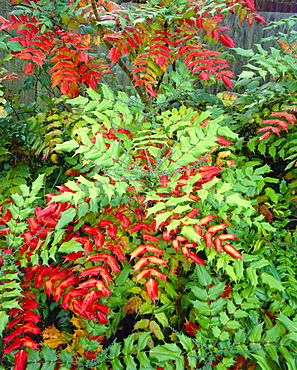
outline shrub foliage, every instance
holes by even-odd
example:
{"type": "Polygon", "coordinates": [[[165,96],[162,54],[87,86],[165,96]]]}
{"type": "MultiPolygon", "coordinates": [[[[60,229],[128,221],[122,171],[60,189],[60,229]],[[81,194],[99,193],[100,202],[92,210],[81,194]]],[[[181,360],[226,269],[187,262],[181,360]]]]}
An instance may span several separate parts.
{"type": "MultiPolygon", "coordinates": [[[[8,64],[11,58],[26,60],[24,74],[42,90],[30,107],[24,107],[9,98],[7,90],[2,86],[0,115],[3,147],[0,152],[2,174],[0,232],[0,329],[2,358],[0,368],[17,370],[138,369],[294,370],[296,366],[296,276],[294,248],[297,240],[295,212],[295,76],[291,61],[295,59],[294,39],[280,39],[270,54],[258,45],[259,53],[235,49],[250,58],[249,70],[239,76],[236,86],[246,85],[248,79],[252,80],[243,94],[221,93],[216,98],[196,88],[197,79],[205,85],[220,82],[231,88],[233,76],[222,48],[215,52],[209,44],[220,42],[226,47],[234,47],[233,40],[224,32],[229,28],[220,24],[228,10],[243,20],[265,22],[255,11],[253,1],[215,2],[161,1],[153,0],[128,9],[111,2],[79,1],[49,3],[42,1],[14,1],[14,10],[8,19],[1,18],[8,64]],[[118,88],[121,67],[129,81],[126,87],[118,88]],[[94,49],[102,44],[108,51],[108,56],[97,56],[94,49]],[[271,80],[262,82],[267,76],[263,69],[268,62],[271,80]]],[[[4,78],[9,79],[15,77],[9,70],[4,78]]]]}

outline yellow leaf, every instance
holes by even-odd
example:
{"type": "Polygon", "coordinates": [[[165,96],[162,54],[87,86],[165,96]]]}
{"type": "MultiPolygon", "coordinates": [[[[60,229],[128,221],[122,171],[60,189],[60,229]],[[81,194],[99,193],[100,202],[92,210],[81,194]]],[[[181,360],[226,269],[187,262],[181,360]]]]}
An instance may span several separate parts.
{"type": "Polygon", "coordinates": [[[51,348],[51,349],[55,349],[56,348],[62,344],[69,343],[72,339],[72,335],[68,333],[59,331],[54,325],[53,325],[43,330],[42,335],[44,340],[44,344],[51,348]]]}
{"type": "Polygon", "coordinates": [[[82,320],[83,319],[81,319],[77,317],[73,317],[69,320],[76,328],[81,329],[85,329],[85,326],[82,320]]]}

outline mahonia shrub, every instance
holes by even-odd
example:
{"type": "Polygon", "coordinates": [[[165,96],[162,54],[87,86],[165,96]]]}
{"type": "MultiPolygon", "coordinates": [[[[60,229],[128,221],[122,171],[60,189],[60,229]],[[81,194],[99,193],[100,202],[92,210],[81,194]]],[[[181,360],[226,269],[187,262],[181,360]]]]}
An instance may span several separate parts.
{"type": "MultiPolygon", "coordinates": [[[[262,45],[256,45],[258,52],[250,50],[234,49],[240,54],[249,57],[249,62],[246,66],[246,70],[241,73],[235,86],[241,88],[245,85],[245,91],[240,94],[234,94],[231,101],[229,96],[228,110],[231,117],[230,127],[245,139],[238,145],[243,155],[256,163],[269,165],[272,171],[271,176],[272,185],[265,190],[258,199],[260,211],[270,223],[275,222],[279,233],[294,231],[294,221],[296,210],[296,95],[296,32],[292,30],[286,35],[280,32],[277,36],[264,39],[262,45]],[[265,41],[271,41],[275,38],[275,46],[264,51],[265,41]]],[[[276,28],[286,24],[293,28],[296,23],[294,16],[271,25],[269,28],[276,28]]]]}
{"type": "Polygon", "coordinates": [[[24,73],[38,78],[40,71],[49,73],[42,85],[52,84],[52,92],[69,96],[58,99],[59,106],[31,116],[27,121],[26,135],[34,153],[50,159],[58,168],[60,157],[71,167],[61,166],[67,179],[48,191],[47,176],[54,172],[41,169],[30,185],[23,182],[0,209],[0,291],[1,369],[23,370],[108,369],[213,369],[220,370],[296,369],[296,283],[294,246],[296,235],[277,234],[281,225],[272,222],[260,206],[263,192],[273,201],[290,202],[287,182],[282,181],[279,194],[271,188],[276,178],[268,176],[271,166],[243,155],[238,149],[243,139],[230,126],[233,103],[228,108],[194,104],[203,99],[192,84],[197,78],[207,85],[218,81],[231,88],[233,74],[221,51],[213,52],[206,44],[219,42],[232,48],[234,43],[225,33],[227,27],[221,25],[225,13],[231,11],[250,24],[253,20],[265,22],[255,11],[253,1],[216,2],[211,4],[185,1],[151,1],[130,10],[110,2],[78,1],[69,3],[40,1],[14,1],[16,11],[7,19],[1,18],[1,28],[7,32],[7,50],[13,50],[14,57],[27,62],[24,73]],[[132,90],[129,95],[116,89],[118,67],[123,69],[131,84],[132,90]],[[108,58],[99,59],[91,48],[100,45],[108,48],[108,58]],[[114,89],[102,83],[110,76],[114,89]]]}
{"type": "Polygon", "coordinates": [[[21,62],[18,66],[23,72],[21,78],[24,82],[21,89],[33,97],[31,104],[25,105],[14,95],[6,91],[9,114],[1,126],[5,134],[1,136],[1,146],[5,148],[0,158],[4,170],[0,180],[1,191],[7,199],[11,193],[20,191],[19,185],[24,184],[26,179],[35,180],[38,174],[45,173],[47,181],[46,187],[48,191],[56,185],[62,184],[68,174],[69,164],[62,155],[57,157],[53,151],[54,144],[67,139],[69,125],[75,123],[75,117],[71,123],[63,97],[67,95],[74,97],[85,91],[86,87],[96,89],[99,81],[108,82],[116,91],[123,80],[123,74],[131,95],[139,96],[144,104],[148,107],[155,103],[153,98],[161,92],[170,90],[172,94],[176,91],[178,74],[175,75],[177,62],[181,62],[186,68],[184,88],[188,91],[197,79],[205,85],[219,83],[231,87],[233,74],[223,51],[212,51],[210,45],[216,43],[226,48],[233,47],[235,42],[228,36],[229,27],[222,25],[226,12],[231,12],[243,22],[245,18],[250,26],[254,20],[266,23],[263,18],[256,13],[253,1],[239,0],[227,3],[218,1],[215,6],[202,2],[191,2],[187,0],[155,1],[137,4],[132,7],[120,6],[110,1],[79,1],[11,0],[12,10],[7,18],[0,17],[0,47],[7,55],[0,61],[10,67],[11,60],[21,62]],[[104,52],[99,54],[99,48],[104,48],[104,52]],[[172,75],[168,81],[168,73],[172,75]],[[11,133],[7,139],[7,132],[11,133]]]}
{"type": "Polygon", "coordinates": [[[1,330],[3,337],[3,368],[25,369],[48,368],[58,369],[177,368],[253,369],[260,363],[262,368],[295,363],[293,329],[294,297],[274,269],[268,246],[264,246],[267,256],[248,253],[256,235],[266,235],[276,230],[253,207],[255,197],[260,193],[266,181],[263,176],[269,169],[265,167],[236,168],[236,156],[232,155],[233,142],[238,136],[225,125],[226,118],[208,111],[200,113],[183,105],[180,109],[165,110],[167,103],[161,95],[154,111],[148,112],[145,105],[120,92],[116,95],[105,85],[101,85],[101,93],[88,89],[88,97],[81,96],[68,101],[81,116],[80,124],[73,128],[73,138],[56,146],[57,153],[64,152],[79,159],[72,171],[79,171],[56,192],[47,194],[45,205],[39,195],[45,177],[40,175],[32,186],[20,185],[21,193],[12,194],[11,203],[2,209],[1,226],[1,330]]]}

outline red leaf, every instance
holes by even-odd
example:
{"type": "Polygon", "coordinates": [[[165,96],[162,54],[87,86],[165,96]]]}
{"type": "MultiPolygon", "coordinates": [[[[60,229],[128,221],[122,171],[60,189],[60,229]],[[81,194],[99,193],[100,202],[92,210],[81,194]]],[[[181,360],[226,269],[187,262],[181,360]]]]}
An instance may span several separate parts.
{"type": "Polygon", "coordinates": [[[266,133],[259,137],[260,142],[261,141],[269,137],[270,137],[271,133],[270,132],[266,132],[266,133]]]}
{"type": "Polygon", "coordinates": [[[180,249],[180,243],[181,245],[180,241],[179,241],[176,239],[175,238],[172,242],[172,245],[176,252],[178,252],[180,249]]]}
{"type": "Polygon", "coordinates": [[[90,234],[95,236],[101,233],[101,231],[98,227],[86,226],[83,229],[83,231],[90,234]]]}
{"type": "Polygon", "coordinates": [[[30,62],[28,63],[27,64],[24,71],[24,75],[33,73],[35,67],[33,63],[30,62]]]}
{"type": "Polygon", "coordinates": [[[76,276],[70,276],[64,280],[58,284],[58,285],[54,291],[54,299],[55,299],[57,303],[58,301],[62,296],[62,294],[65,290],[65,288],[66,288],[77,283],[78,281],[78,277],[76,276]]]}
{"type": "Polygon", "coordinates": [[[15,359],[15,364],[13,370],[24,370],[26,367],[26,363],[28,355],[28,353],[23,349],[21,349],[14,355],[15,359]]]}
{"type": "Polygon", "coordinates": [[[267,126],[265,127],[264,127],[260,129],[258,129],[258,132],[262,132],[269,131],[269,130],[275,133],[279,136],[280,130],[279,128],[272,126],[267,126]]]}
{"type": "Polygon", "coordinates": [[[27,336],[22,337],[24,338],[16,338],[14,342],[9,346],[4,349],[2,353],[7,354],[18,348],[19,348],[22,346],[27,347],[38,350],[39,349],[39,345],[33,340],[29,337],[27,336]]]}
{"type": "Polygon", "coordinates": [[[40,328],[36,326],[33,322],[28,322],[26,323],[21,325],[17,327],[18,328],[4,338],[3,339],[4,342],[10,342],[16,337],[25,333],[40,334],[41,332],[40,328]]]}
{"type": "Polygon", "coordinates": [[[221,34],[220,37],[220,41],[221,41],[223,45],[233,48],[235,45],[234,41],[229,36],[225,34],[221,34]]]}
{"type": "Polygon", "coordinates": [[[271,112],[271,115],[275,117],[280,117],[285,118],[291,123],[297,122],[296,121],[296,117],[292,114],[285,112],[271,112]]]}
{"type": "Polygon", "coordinates": [[[210,78],[209,74],[205,71],[201,71],[199,75],[199,78],[202,80],[208,81],[210,78]]]}
{"type": "MultiPolygon", "coordinates": [[[[271,119],[267,120],[264,120],[261,122],[261,126],[263,124],[276,124],[287,131],[288,125],[285,121],[277,119],[271,119]]],[[[296,121],[292,121],[292,119],[288,122],[293,123],[296,121]]],[[[293,115],[289,115],[289,116],[293,116],[295,118],[293,115]]],[[[273,127],[271,126],[266,126],[269,127],[273,127]]]]}
{"type": "Polygon", "coordinates": [[[219,141],[217,141],[219,145],[226,146],[230,146],[231,144],[231,142],[222,137],[218,135],[216,136],[218,140],[219,141]]]}
{"type": "Polygon", "coordinates": [[[163,255],[164,253],[164,251],[162,249],[158,248],[151,244],[141,244],[131,253],[130,254],[131,256],[130,261],[134,258],[138,256],[147,252],[152,253],[154,253],[158,255],[163,255]]]}
{"type": "Polygon", "coordinates": [[[100,292],[96,291],[92,290],[93,291],[88,292],[85,296],[82,302],[81,309],[82,311],[86,311],[91,310],[91,306],[92,306],[94,302],[98,300],[98,298],[102,297],[104,295],[100,292]]]}
{"type": "Polygon", "coordinates": [[[186,323],[183,325],[185,325],[185,329],[188,335],[192,337],[196,337],[195,336],[197,332],[200,328],[200,327],[193,322],[186,319],[186,323]]]}
{"type": "Polygon", "coordinates": [[[193,227],[196,233],[200,236],[202,236],[202,229],[201,225],[195,224],[193,227]]]}
{"type": "Polygon", "coordinates": [[[212,244],[212,233],[208,231],[206,233],[205,231],[204,238],[206,245],[207,248],[211,248],[212,244]]]}
{"type": "Polygon", "coordinates": [[[222,244],[222,239],[221,241],[218,237],[214,239],[213,243],[217,252],[220,253],[222,250],[223,249],[222,244]]]}
{"type": "Polygon", "coordinates": [[[245,2],[250,11],[255,11],[255,7],[254,0],[245,0],[245,2]]]}
{"type": "Polygon", "coordinates": [[[115,273],[119,273],[120,271],[119,267],[116,261],[115,257],[112,256],[106,253],[99,253],[101,254],[97,254],[89,256],[88,255],[88,260],[93,261],[103,261],[107,263],[111,269],[111,271],[115,273]]]}
{"type": "Polygon", "coordinates": [[[227,77],[225,76],[223,76],[222,79],[223,82],[226,86],[231,88],[233,85],[232,81],[227,77]]]}
{"type": "Polygon", "coordinates": [[[154,299],[158,298],[158,285],[157,281],[151,278],[145,283],[146,291],[149,297],[153,300],[156,300],[154,299]]]}
{"type": "Polygon", "coordinates": [[[267,23],[264,17],[259,15],[256,15],[254,19],[259,22],[265,25],[267,25],[267,23]]]}
{"type": "Polygon", "coordinates": [[[107,269],[99,265],[87,269],[81,272],[80,275],[80,276],[97,275],[101,275],[107,285],[109,285],[109,283],[113,281],[113,280],[110,274],[107,269]]]}

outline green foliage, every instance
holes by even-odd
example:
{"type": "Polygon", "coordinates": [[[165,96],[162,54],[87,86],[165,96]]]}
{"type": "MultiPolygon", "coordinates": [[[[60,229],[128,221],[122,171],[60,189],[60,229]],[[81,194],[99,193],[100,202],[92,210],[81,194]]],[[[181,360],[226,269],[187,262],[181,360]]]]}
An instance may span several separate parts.
{"type": "MultiPolygon", "coordinates": [[[[296,247],[295,112],[294,68],[295,51],[271,49],[270,54],[258,46],[259,53],[237,50],[250,58],[249,69],[239,77],[238,85],[247,85],[244,94],[223,93],[215,97],[193,87],[193,78],[182,60],[168,60],[165,77],[164,61],[150,44],[152,55],[147,52],[148,35],[156,35],[169,21],[185,33],[198,13],[185,1],[162,3],[152,1],[136,16],[135,10],[112,9],[106,14],[107,3],[82,8],[71,2],[67,18],[65,3],[57,2],[57,9],[43,0],[20,5],[15,23],[25,22],[24,31],[39,5],[44,10],[35,35],[45,44],[56,21],[68,42],[53,40],[51,52],[65,52],[55,75],[64,91],[75,97],[44,100],[48,105],[42,109],[33,102],[31,109],[20,107],[21,119],[13,110],[18,103],[1,99],[2,111],[3,151],[0,155],[4,170],[1,189],[0,246],[0,302],[1,368],[19,370],[93,369],[97,370],[136,369],[294,370],[296,366],[296,247]],[[144,68],[132,73],[150,72],[154,82],[147,77],[127,93],[118,90],[115,84],[92,83],[85,90],[78,86],[79,77],[64,85],[61,78],[68,63],[73,62],[66,76],[71,76],[75,68],[87,68],[75,53],[82,46],[77,35],[68,36],[67,32],[81,22],[87,35],[93,35],[103,27],[106,42],[117,37],[110,56],[114,63],[121,63],[126,45],[128,58],[144,68]],[[136,49],[130,38],[142,29],[143,33],[136,49]],[[264,68],[271,74],[273,80],[266,82],[264,68]],[[134,25],[127,29],[128,21],[134,25]]],[[[217,22],[211,16],[212,36],[205,34],[204,41],[216,41],[217,22]]],[[[208,84],[207,75],[202,73],[208,53],[204,48],[199,57],[205,57],[200,74],[201,80],[208,84]]],[[[236,4],[237,13],[243,19],[242,4],[236,4]]],[[[225,34],[220,40],[226,45],[232,42],[225,34]]],[[[46,69],[52,54],[48,54],[42,68],[46,69]]],[[[218,12],[223,5],[219,2],[211,5],[218,12]]],[[[190,49],[191,33],[183,42],[190,49]]],[[[218,76],[207,66],[212,81],[218,76]]],[[[79,56],[85,60],[90,51],[86,45],[86,53],[79,56]]],[[[186,54],[188,65],[195,55],[186,54]]],[[[1,21],[8,29],[12,23],[1,21]]]]}

